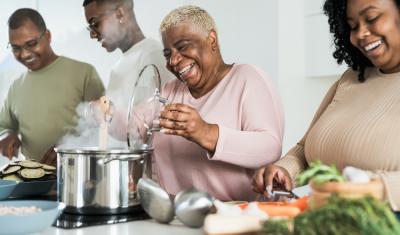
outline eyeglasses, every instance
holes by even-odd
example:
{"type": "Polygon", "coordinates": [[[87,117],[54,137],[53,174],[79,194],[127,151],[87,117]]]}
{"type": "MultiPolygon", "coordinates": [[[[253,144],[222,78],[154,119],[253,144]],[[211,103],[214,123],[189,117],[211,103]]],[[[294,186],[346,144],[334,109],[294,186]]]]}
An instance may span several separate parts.
{"type": "Polygon", "coordinates": [[[116,10],[118,8],[114,8],[114,9],[107,10],[91,21],[86,28],[90,33],[94,32],[94,33],[98,34],[98,28],[102,20],[102,18],[106,16],[111,13],[111,12],[116,10]]]}
{"type": "Polygon", "coordinates": [[[7,48],[11,48],[11,49],[14,54],[18,54],[22,52],[23,48],[24,49],[31,52],[37,47],[40,41],[43,37],[45,34],[46,30],[44,30],[39,37],[38,37],[34,39],[30,40],[23,45],[19,46],[20,45],[14,45],[9,42],[7,48]]]}

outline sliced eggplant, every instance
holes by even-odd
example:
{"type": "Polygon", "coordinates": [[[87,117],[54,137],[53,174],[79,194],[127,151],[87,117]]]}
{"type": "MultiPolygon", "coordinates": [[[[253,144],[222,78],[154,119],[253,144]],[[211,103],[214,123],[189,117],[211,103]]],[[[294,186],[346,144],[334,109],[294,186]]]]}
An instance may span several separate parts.
{"type": "Polygon", "coordinates": [[[1,179],[6,180],[10,180],[20,182],[24,181],[16,174],[11,174],[6,176],[5,176],[1,179]]]}
{"type": "Polygon", "coordinates": [[[56,167],[44,164],[42,164],[42,168],[47,171],[55,171],[56,169],[56,167]]]}
{"type": "Polygon", "coordinates": [[[19,174],[24,178],[30,180],[37,179],[43,177],[45,174],[45,170],[41,168],[31,169],[26,168],[19,171],[19,174]]]}
{"type": "Polygon", "coordinates": [[[19,165],[25,168],[41,168],[42,166],[43,165],[37,162],[28,160],[26,160],[24,161],[19,162],[19,165]]]}
{"type": "Polygon", "coordinates": [[[4,170],[2,171],[2,175],[5,175],[14,173],[20,170],[21,168],[21,166],[10,166],[8,167],[4,170]]]}

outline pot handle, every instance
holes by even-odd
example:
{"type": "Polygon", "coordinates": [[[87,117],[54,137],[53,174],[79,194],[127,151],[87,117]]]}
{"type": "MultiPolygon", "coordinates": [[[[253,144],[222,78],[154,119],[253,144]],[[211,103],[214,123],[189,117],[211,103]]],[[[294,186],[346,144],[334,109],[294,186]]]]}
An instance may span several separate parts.
{"type": "Polygon", "coordinates": [[[107,156],[103,158],[98,160],[97,163],[100,165],[105,165],[112,161],[116,160],[123,161],[137,160],[138,158],[134,156],[129,156],[125,155],[119,156],[114,155],[110,156],[107,156]]]}

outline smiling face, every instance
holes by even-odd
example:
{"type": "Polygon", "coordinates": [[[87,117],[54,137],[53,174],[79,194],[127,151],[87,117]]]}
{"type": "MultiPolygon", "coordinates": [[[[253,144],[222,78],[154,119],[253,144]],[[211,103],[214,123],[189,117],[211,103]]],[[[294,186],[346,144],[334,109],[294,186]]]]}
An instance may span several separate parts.
{"type": "Polygon", "coordinates": [[[347,21],[351,30],[350,33],[350,40],[353,46],[357,48],[377,67],[386,73],[391,73],[400,71],[400,21],[399,10],[394,0],[348,0],[347,5],[347,21]]]}
{"type": "Polygon", "coordinates": [[[50,46],[51,36],[49,31],[42,32],[38,30],[37,26],[30,20],[26,20],[21,26],[16,29],[9,29],[9,40],[10,46],[17,61],[18,61],[31,70],[34,71],[38,70],[50,64],[54,59],[54,54],[50,46]]]}
{"type": "Polygon", "coordinates": [[[167,30],[162,33],[162,37],[164,48],[164,53],[167,63],[167,68],[178,78],[186,83],[190,89],[200,89],[205,86],[205,85],[212,76],[216,69],[219,52],[216,48],[217,44],[216,34],[213,30],[207,35],[205,35],[188,23],[182,23],[167,30]]]}
{"type": "Polygon", "coordinates": [[[84,7],[86,20],[89,25],[90,29],[90,37],[100,42],[102,47],[104,47],[109,53],[120,47],[123,35],[119,22],[120,20],[117,13],[117,8],[116,8],[110,4],[106,4],[98,5],[95,1],[90,3],[84,7]]]}

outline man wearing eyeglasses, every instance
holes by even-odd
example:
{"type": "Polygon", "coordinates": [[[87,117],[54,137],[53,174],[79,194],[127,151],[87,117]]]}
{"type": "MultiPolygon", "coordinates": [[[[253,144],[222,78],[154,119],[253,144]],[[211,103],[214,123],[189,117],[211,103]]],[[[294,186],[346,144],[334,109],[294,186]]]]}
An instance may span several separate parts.
{"type": "Polygon", "coordinates": [[[18,155],[19,146],[26,157],[48,164],[56,165],[56,155],[53,148],[61,138],[76,125],[76,107],[82,102],[98,99],[104,92],[104,87],[96,71],[91,65],[73,60],[63,56],[56,55],[50,46],[51,36],[41,15],[33,9],[24,8],[15,11],[10,17],[8,22],[9,30],[9,46],[15,58],[28,69],[19,79],[15,80],[9,90],[8,95],[0,111],[0,153],[10,158],[18,155]],[[21,135],[21,141],[17,136],[21,135]]]}
{"type": "Polygon", "coordinates": [[[163,56],[161,43],[153,39],[145,38],[137,22],[133,8],[133,0],[84,0],[83,4],[89,32],[92,39],[96,39],[109,53],[119,48],[122,52],[122,56],[112,69],[107,90],[107,95],[117,107],[126,109],[128,107],[133,86],[138,78],[139,72],[145,65],[152,64],[156,65],[160,73],[162,84],[174,77],[165,67],[165,60],[163,56]]]}

